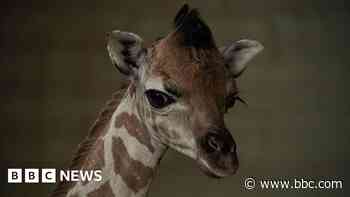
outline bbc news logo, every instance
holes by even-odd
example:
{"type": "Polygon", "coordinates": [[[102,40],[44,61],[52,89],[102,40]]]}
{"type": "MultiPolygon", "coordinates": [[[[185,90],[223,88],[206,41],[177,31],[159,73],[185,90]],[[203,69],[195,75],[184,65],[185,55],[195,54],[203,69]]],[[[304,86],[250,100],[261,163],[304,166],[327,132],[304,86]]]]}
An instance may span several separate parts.
{"type": "Polygon", "coordinates": [[[27,168],[23,169],[19,168],[12,168],[8,170],[8,183],[56,183],[57,181],[61,182],[66,181],[70,182],[87,181],[95,181],[97,182],[102,181],[102,170],[58,170],[50,168],[36,169],[38,168],[27,168]]]}

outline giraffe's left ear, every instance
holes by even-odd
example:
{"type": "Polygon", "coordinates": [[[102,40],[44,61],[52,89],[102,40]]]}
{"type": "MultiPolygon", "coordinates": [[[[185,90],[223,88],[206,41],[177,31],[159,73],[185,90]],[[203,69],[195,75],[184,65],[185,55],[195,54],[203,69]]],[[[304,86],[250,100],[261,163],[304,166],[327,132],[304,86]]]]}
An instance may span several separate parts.
{"type": "Polygon", "coordinates": [[[231,73],[235,77],[237,77],[241,75],[246,68],[247,63],[256,55],[264,49],[263,45],[257,41],[253,40],[244,39],[232,43],[227,46],[222,47],[219,49],[223,56],[228,66],[231,73]]]}
{"type": "Polygon", "coordinates": [[[112,62],[119,71],[123,74],[136,77],[138,69],[142,65],[142,61],[145,61],[145,57],[146,51],[142,45],[144,41],[139,36],[133,33],[128,32],[124,32],[116,30],[108,34],[108,40],[107,47],[110,58],[112,62]]]}

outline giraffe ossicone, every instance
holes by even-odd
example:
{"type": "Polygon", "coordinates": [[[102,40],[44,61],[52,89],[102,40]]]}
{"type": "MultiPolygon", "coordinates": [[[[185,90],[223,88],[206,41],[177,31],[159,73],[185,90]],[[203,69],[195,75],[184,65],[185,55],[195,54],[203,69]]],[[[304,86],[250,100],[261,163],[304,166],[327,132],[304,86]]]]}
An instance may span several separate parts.
{"type": "Polygon", "coordinates": [[[184,5],[177,14],[174,21],[174,30],[164,37],[156,41],[150,46],[145,46],[141,37],[136,34],[117,30],[109,33],[107,47],[112,62],[120,72],[128,77],[129,85],[117,93],[102,112],[90,131],[89,135],[81,144],[70,168],[75,169],[102,169],[102,182],[94,182],[61,183],[52,196],[71,196],[92,197],[96,196],[111,197],[117,197],[145,196],[162,157],[168,148],[173,149],[194,159],[205,173],[210,176],[219,178],[234,174],[238,167],[238,160],[236,150],[236,144],[231,134],[225,126],[224,115],[234,104],[239,99],[236,78],[242,74],[246,67],[246,63],[262,50],[263,46],[259,42],[246,39],[231,43],[226,46],[218,48],[208,25],[201,19],[197,10],[184,5]]]}

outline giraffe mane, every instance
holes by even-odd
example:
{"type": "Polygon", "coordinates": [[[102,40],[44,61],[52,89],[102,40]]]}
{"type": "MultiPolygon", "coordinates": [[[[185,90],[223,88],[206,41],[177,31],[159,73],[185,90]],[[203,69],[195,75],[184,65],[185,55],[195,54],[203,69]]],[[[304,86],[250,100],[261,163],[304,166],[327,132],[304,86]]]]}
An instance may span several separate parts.
{"type": "MultiPolygon", "coordinates": [[[[120,89],[113,94],[111,99],[107,102],[105,106],[100,112],[97,119],[90,128],[88,134],[82,142],[78,146],[77,150],[74,155],[70,165],[67,169],[74,169],[78,170],[84,168],[84,164],[88,161],[90,153],[91,153],[98,139],[104,134],[106,125],[108,124],[114,112],[120,103],[121,100],[125,93],[128,88],[128,84],[123,84],[120,89]]],[[[77,182],[70,182],[64,181],[59,183],[55,190],[52,192],[51,197],[56,197],[66,195],[69,189],[74,186],[77,182]]]]}

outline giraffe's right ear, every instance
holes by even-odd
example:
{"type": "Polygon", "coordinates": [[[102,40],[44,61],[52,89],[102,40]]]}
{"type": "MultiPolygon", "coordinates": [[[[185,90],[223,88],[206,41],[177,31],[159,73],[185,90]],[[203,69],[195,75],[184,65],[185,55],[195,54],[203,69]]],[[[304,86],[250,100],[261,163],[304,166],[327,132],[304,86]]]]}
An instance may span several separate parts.
{"type": "Polygon", "coordinates": [[[246,68],[246,64],[254,57],[260,52],[264,49],[263,45],[259,42],[255,40],[244,39],[232,43],[227,46],[222,47],[219,49],[223,56],[225,61],[226,62],[231,73],[235,77],[239,77],[243,72],[246,68]]]}
{"type": "Polygon", "coordinates": [[[136,76],[138,68],[142,65],[142,61],[144,61],[146,52],[145,48],[142,47],[143,41],[137,34],[115,30],[108,34],[108,41],[107,46],[108,52],[112,62],[121,73],[130,76],[136,76]]]}

